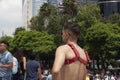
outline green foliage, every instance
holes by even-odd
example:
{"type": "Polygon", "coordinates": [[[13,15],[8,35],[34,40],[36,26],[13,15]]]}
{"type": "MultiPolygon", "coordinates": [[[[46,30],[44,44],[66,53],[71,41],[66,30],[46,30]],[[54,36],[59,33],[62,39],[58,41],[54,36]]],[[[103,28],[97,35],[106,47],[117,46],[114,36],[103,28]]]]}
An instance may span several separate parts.
{"type": "Polygon", "coordinates": [[[102,21],[102,18],[100,14],[100,8],[95,4],[88,4],[84,5],[81,6],[80,4],[77,8],[78,12],[77,10],[77,15],[75,17],[76,23],[77,21],[81,28],[81,35],[80,35],[78,43],[82,46],[80,47],[86,46],[85,39],[87,29],[91,27],[95,24],[100,21],[102,21]]]}
{"type": "Polygon", "coordinates": [[[57,9],[53,6],[49,4],[45,3],[40,9],[39,14],[36,16],[32,18],[30,22],[31,22],[30,29],[32,30],[43,31],[47,31],[46,29],[47,25],[46,27],[45,24],[49,25],[49,18],[52,14],[53,17],[53,15],[57,15],[57,9]],[[48,22],[47,24],[45,21],[46,19],[48,22]]]}
{"type": "Polygon", "coordinates": [[[77,12],[77,7],[75,3],[75,0],[63,0],[64,6],[64,14],[67,14],[68,15],[70,19],[72,19],[76,16],[77,12]]]}
{"type": "Polygon", "coordinates": [[[55,16],[50,16],[49,20],[49,24],[47,28],[46,29],[49,34],[53,34],[54,36],[54,41],[57,46],[61,44],[62,40],[61,42],[61,33],[62,27],[61,20],[60,16],[53,15],[55,16]]]}
{"type": "Polygon", "coordinates": [[[120,32],[120,29],[118,25],[108,23],[106,24],[100,22],[98,23],[97,23],[93,26],[87,30],[86,39],[86,43],[88,43],[89,48],[91,52],[91,53],[95,53],[92,55],[94,55],[103,62],[108,63],[109,65],[111,58],[115,58],[115,56],[120,52],[119,48],[120,50],[120,34],[119,36],[120,32]]]}
{"type": "Polygon", "coordinates": [[[110,24],[107,26],[111,27],[109,29],[109,35],[107,39],[107,42],[105,46],[108,50],[109,48],[109,53],[113,54],[115,58],[116,54],[118,54],[120,51],[120,26],[119,26],[115,24],[110,24]]]}
{"type": "Polygon", "coordinates": [[[58,45],[62,42],[61,39],[60,35],[62,26],[63,24],[64,23],[60,21],[63,21],[61,20],[61,16],[58,16],[57,9],[57,8],[49,4],[45,3],[41,8],[39,12],[38,16],[32,18],[31,21],[31,29],[34,30],[45,32],[50,33],[48,34],[53,34],[54,36],[54,41],[56,45],[58,45]],[[44,21],[47,20],[47,22],[44,21]]]}
{"type": "MultiPolygon", "coordinates": [[[[6,40],[4,41],[11,40],[13,38],[9,36],[4,36],[0,38],[0,41],[3,41],[6,40]]],[[[8,41],[8,42],[9,42],[10,41],[8,41]]]]}
{"type": "Polygon", "coordinates": [[[49,20],[49,24],[47,28],[47,32],[50,34],[55,34],[59,32],[60,32],[61,28],[60,20],[61,20],[59,16],[50,16],[49,20]]]}
{"type": "Polygon", "coordinates": [[[120,14],[118,13],[114,13],[116,14],[111,15],[109,19],[108,18],[108,22],[109,22],[113,24],[118,24],[120,27],[120,14]]]}
{"type": "Polygon", "coordinates": [[[22,31],[25,31],[25,28],[21,27],[20,27],[16,28],[16,29],[14,33],[15,36],[18,32],[22,31]]]}
{"type": "Polygon", "coordinates": [[[56,14],[57,16],[57,11],[55,6],[54,8],[54,6],[47,3],[45,3],[41,8],[39,12],[39,15],[42,15],[43,17],[56,14]]]}
{"type": "Polygon", "coordinates": [[[20,47],[27,51],[32,50],[36,53],[40,53],[39,54],[43,53],[47,53],[51,51],[56,48],[56,47],[53,41],[54,37],[53,39],[53,35],[50,35],[44,32],[43,34],[43,32],[31,31],[22,31],[20,32],[16,35],[15,36],[13,40],[14,45],[15,43],[14,49],[16,47],[20,47]]]}
{"type": "Polygon", "coordinates": [[[39,24],[43,22],[41,20],[39,23],[38,18],[38,16],[34,16],[36,17],[32,17],[30,21],[31,24],[30,27],[31,30],[35,30],[42,31],[41,29],[43,26],[43,24],[39,25],[39,24]]]}
{"type": "Polygon", "coordinates": [[[83,6],[78,6],[78,12],[76,17],[76,21],[80,23],[80,24],[84,29],[85,31],[87,27],[88,28],[95,24],[96,23],[102,20],[102,18],[100,14],[100,7],[99,9],[98,5],[94,4],[87,4],[83,6]]]}

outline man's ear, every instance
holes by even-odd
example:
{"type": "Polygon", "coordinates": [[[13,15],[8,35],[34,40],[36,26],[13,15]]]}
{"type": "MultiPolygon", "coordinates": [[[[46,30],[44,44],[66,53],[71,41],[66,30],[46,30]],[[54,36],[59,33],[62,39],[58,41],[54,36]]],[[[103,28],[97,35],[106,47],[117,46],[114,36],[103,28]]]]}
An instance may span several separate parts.
{"type": "Polygon", "coordinates": [[[66,34],[66,38],[69,39],[70,35],[67,31],[66,34]]]}

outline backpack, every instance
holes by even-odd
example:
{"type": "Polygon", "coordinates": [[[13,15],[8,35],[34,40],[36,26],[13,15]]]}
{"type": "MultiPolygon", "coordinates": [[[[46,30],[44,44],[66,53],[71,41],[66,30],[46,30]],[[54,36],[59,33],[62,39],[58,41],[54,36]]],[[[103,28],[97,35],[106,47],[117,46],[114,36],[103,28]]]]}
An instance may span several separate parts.
{"type": "Polygon", "coordinates": [[[13,55],[13,63],[12,74],[16,74],[18,71],[18,61],[13,55]]]}
{"type": "MultiPolygon", "coordinates": [[[[18,71],[18,61],[13,55],[13,63],[12,74],[16,74],[18,71]]],[[[8,52],[5,57],[7,58],[8,54],[8,52]]]]}

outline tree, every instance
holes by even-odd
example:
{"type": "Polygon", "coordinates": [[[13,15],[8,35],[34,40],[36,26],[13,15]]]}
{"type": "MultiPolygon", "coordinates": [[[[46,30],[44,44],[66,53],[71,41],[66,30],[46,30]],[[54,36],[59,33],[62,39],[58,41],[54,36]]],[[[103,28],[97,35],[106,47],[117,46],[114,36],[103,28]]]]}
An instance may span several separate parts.
{"type": "Polygon", "coordinates": [[[80,47],[84,47],[86,45],[85,40],[86,33],[88,28],[92,27],[92,26],[98,22],[102,21],[102,17],[100,13],[100,9],[98,5],[94,4],[89,4],[89,3],[85,5],[78,5],[77,8],[77,15],[75,17],[75,21],[78,22],[79,26],[80,24],[81,30],[81,34],[79,38],[78,44],[82,46],[80,47]]]}
{"type": "Polygon", "coordinates": [[[119,43],[120,39],[120,34],[119,36],[120,32],[120,29],[118,25],[108,23],[106,24],[100,22],[98,23],[97,23],[93,26],[87,30],[86,41],[87,44],[88,42],[89,49],[93,56],[93,58],[94,58],[100,62],[98,63],[101,63],[103,68],[106,69],[105,64],[110,64],[111,59],[114,59],[116,55],[120,52],[119,47],[120,49],[120,41],[119,43]]]}
{"type": "Polygon", "coordinates": [[[85,30],[90,27],[96,23],[100,21],[102,21],[102,17],[100,13],[100,9],[98,5],[96,4],[89,4],[89,3],[85,5],[80,6],[82,5],[78,6],[78,12],[76,17],[76,21],[82,26],[83,30],[85,30]]]}
{"type": "Polygon", "coordinates": [[[42,32],[40,31],[45,32],[47,32],[49,34],[53,34],[54,36],[54,41],[57,46],[61,44],[62,40],[61,42],[61,36],[60,38],[61,34],[61,30],[64,23],[62,22],[61,18],[62,17],[58,15],[57,8],[49,4],[45,3],[41,8],[38,15],[37,16],[32,18],[31,21],[31,30],[36,30],[42,32]]]}
{"type": "Polygon", "coordinates": [[[44,53],[48,53],[54,49],[56,48],[56,47],[53,41],[55,41],[52,39],[54,39],[53,35],[50,35],[44,32],[40,32],[33,30],[31,31],[22,31],[15,35],[13,40],[13,44],[15,44],[14,49],[16,47],[20,47],[24,49],[26,51],[32,50],[36,53],[40,54],[44,53]]]}
{"type": "Polygon", "coordinates": [[[68,16],[68,21],[70,18],[72,21],[77,14],[77,6],[75,2],[75,0],[63,0],[64,10],[63,14],[68,16]]]}
{"type": "Polygon", "coordinates": [[[30,22],[31,22],[30,29],[40,31],[48,31],[46,29],[49,24],[49,17],[52,15],[57,15],[57,9],[53,6],[47,3],[46,3],[40,8],[39,13],[38,15],[32,18],[30,22]],[[47,22],[46,23],[46,21],[47,21],[47,22]],[[46,24],[47,24],[47,25],[46,26],[46,24]]]}
{"type": "Polygon", "coordinates": [[[120,27],[120,14],[118,13],[114,13],[116,14],[111,15],[109,19],[108,18],[108,22],[109,22],[113,24],[118,24],[120,27]]]}
{"type": "Polygon", "coordinates": [[[15,35],[19,32],[21,31],[25,31],[25,28],[21,27],[19,27],[15,29],[14,35],[15,35]]]}

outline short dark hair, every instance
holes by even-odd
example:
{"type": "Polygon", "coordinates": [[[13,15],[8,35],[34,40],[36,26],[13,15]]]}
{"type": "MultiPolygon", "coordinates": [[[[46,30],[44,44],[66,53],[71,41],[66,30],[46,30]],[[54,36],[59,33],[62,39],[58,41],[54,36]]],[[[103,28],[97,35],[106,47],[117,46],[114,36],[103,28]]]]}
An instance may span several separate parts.
{"type": "Polygon", "coordinates": [[[8,46],[6,47],[9,47],[9,43],[6,41],[0,41],[0,43],[4,43],[4,44],[8,46]]]}
{"type": "Polygon", "coordinates": [[[35,60],[36,56],[34,52],[32,50],[29,54],[30,61],[31,60],[35,60]]]}
{"type": "Polygon", "coordinates": [[[68,30],[72,31],[72,33],[76,36],[78,36],[80,34],[81,30],[79,25],[75,22],[67,22],[63,27],[64,30],[68,30]]]}

